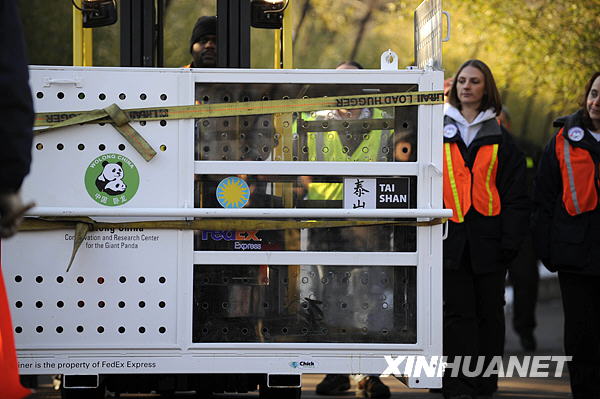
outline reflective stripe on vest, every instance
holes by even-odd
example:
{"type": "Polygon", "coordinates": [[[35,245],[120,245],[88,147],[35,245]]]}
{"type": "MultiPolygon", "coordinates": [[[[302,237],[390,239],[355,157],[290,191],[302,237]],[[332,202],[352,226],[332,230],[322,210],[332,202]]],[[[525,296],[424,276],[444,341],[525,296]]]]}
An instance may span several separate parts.
{"type": "Polygon", "coordinates": [[[471,170],[466,166],[458,145],[454,143],[444,143],[444,205],[453,210],[452,222],[461,223],[472,205],[481,214],[485,216],[495,216],[499,214],[501,209],[500,197],[496,185],[496,179],[498,163],[498,144],[488,145],[480,147],[471,170]]]}
{"type": "Polygon", "coordinates": [[[555,152],[559,163],[563,188],[562,199],[564,205],[569,215],[573,216],[596,209],[598,201],[598,195],[596,186],[594,181],[595,175],[595,164],[589,152],[582,148],[571,146],[564,134],[564,129],[561,129],[556,137],[555,148],[555,152]]]}

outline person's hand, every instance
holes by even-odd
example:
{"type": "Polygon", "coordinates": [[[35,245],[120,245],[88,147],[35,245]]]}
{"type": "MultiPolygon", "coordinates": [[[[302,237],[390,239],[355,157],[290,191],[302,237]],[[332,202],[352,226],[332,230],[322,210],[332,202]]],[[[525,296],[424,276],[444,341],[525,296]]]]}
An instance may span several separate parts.
{"type": "Polygon", "coordinates": [[[18,192],[12,193],[0,193],[0,238],[8,238],[15,234],[22,220],[25,213],[35,205],[31,203],[24,205],[18,192]]]}

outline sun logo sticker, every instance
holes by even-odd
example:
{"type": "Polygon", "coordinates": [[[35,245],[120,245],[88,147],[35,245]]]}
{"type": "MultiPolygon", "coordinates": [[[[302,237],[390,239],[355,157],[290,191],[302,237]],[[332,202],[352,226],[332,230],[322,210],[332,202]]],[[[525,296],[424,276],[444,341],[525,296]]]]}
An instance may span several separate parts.
{"type": "Polygon", "coordinates": [[[248,204],[250,192],[248,185],[243,179],[236,177],[228,177],[220,182],[217,188],[216,193],[217,199],[220,205],[225,208],[241,208],[248,204]]]}

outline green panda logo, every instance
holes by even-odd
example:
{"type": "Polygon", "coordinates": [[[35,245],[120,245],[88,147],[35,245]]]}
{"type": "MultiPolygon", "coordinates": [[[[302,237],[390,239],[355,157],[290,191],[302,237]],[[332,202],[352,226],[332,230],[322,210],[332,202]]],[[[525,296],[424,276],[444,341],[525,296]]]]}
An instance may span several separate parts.
{"type": "Polygon", "coordinates": [[[119,154],[104,154],[94,159],[89,165],[86,171],[84,180],[86,189],[91,198],[99,204],[107,206],[119,206],[124,204],[131,200],[138,190],[139,184],[139,174],[137,169],[133,162],[128,158],[119,154]]]}

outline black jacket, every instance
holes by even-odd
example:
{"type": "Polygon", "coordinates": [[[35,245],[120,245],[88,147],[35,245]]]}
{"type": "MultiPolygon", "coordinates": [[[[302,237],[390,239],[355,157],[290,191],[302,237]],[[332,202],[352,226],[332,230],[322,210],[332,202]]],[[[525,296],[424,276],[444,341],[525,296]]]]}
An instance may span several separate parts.
{"type": "Polygon", "coordinates": [[[24,39],[15,0],[2,0],[0,6],[0,142],[0,193],[13,192],[19,189],[25,176],[29,171],[31,156],[33,109],[31,94],[28,82],[29,78],[26,59],[24,39]]]}
{"type": "MultiPolygon", "coordinates": [[[[546,147],[541,159],[537,176],[535,180],[534,199],[535,210],[532,219],[533,241],[538,256],[550,271],[562,271],[600,275],[600,211],[598,207],[594,210],[574,216],[568,215],[562,200],[563,187],[560,168],[555,149],[556,133],[546,147]]],[[[583,127],[582,110],[571,115],[560,118],[555,122],[555,126],[564,126],[564,135],[572,146],[582,148],[589,152],[596,166],[593,170],[589,170],[589,177],[594,179],[598,190],[598,164],[600,160],[600,145],[590,133],[583,127]],[[585,132],[583,138],[579,141],[574,141],[569,138],[568,131],[573,127],[581,127],[585,132]]]]}
{"type": "MultiPolygon", "coordinates": [[[[466,147],[459,133],[450,138],[444,138],[444,142],[456,142],[469,169],[473,166],[479,148],[484,145],[499,144],[496,183],[500,198],[501,210],[499,216],[485,216],[477,212],[472,205],[463,223],[448,222],[448,237],[444,240],[443,261],[445,269],[458,269],[465,250],[468,246],[472,268],[475,273],[484,273],[502,270],[516,254],[527,231],[530,203],[527,192],[526,173],[526,163],[523,155],[508,132],[497,123],[494,118],[485,122],[469,147],[466,147]]],[[[456,124],[453,119],[446,116],[443,124],[456,124]]]]}

